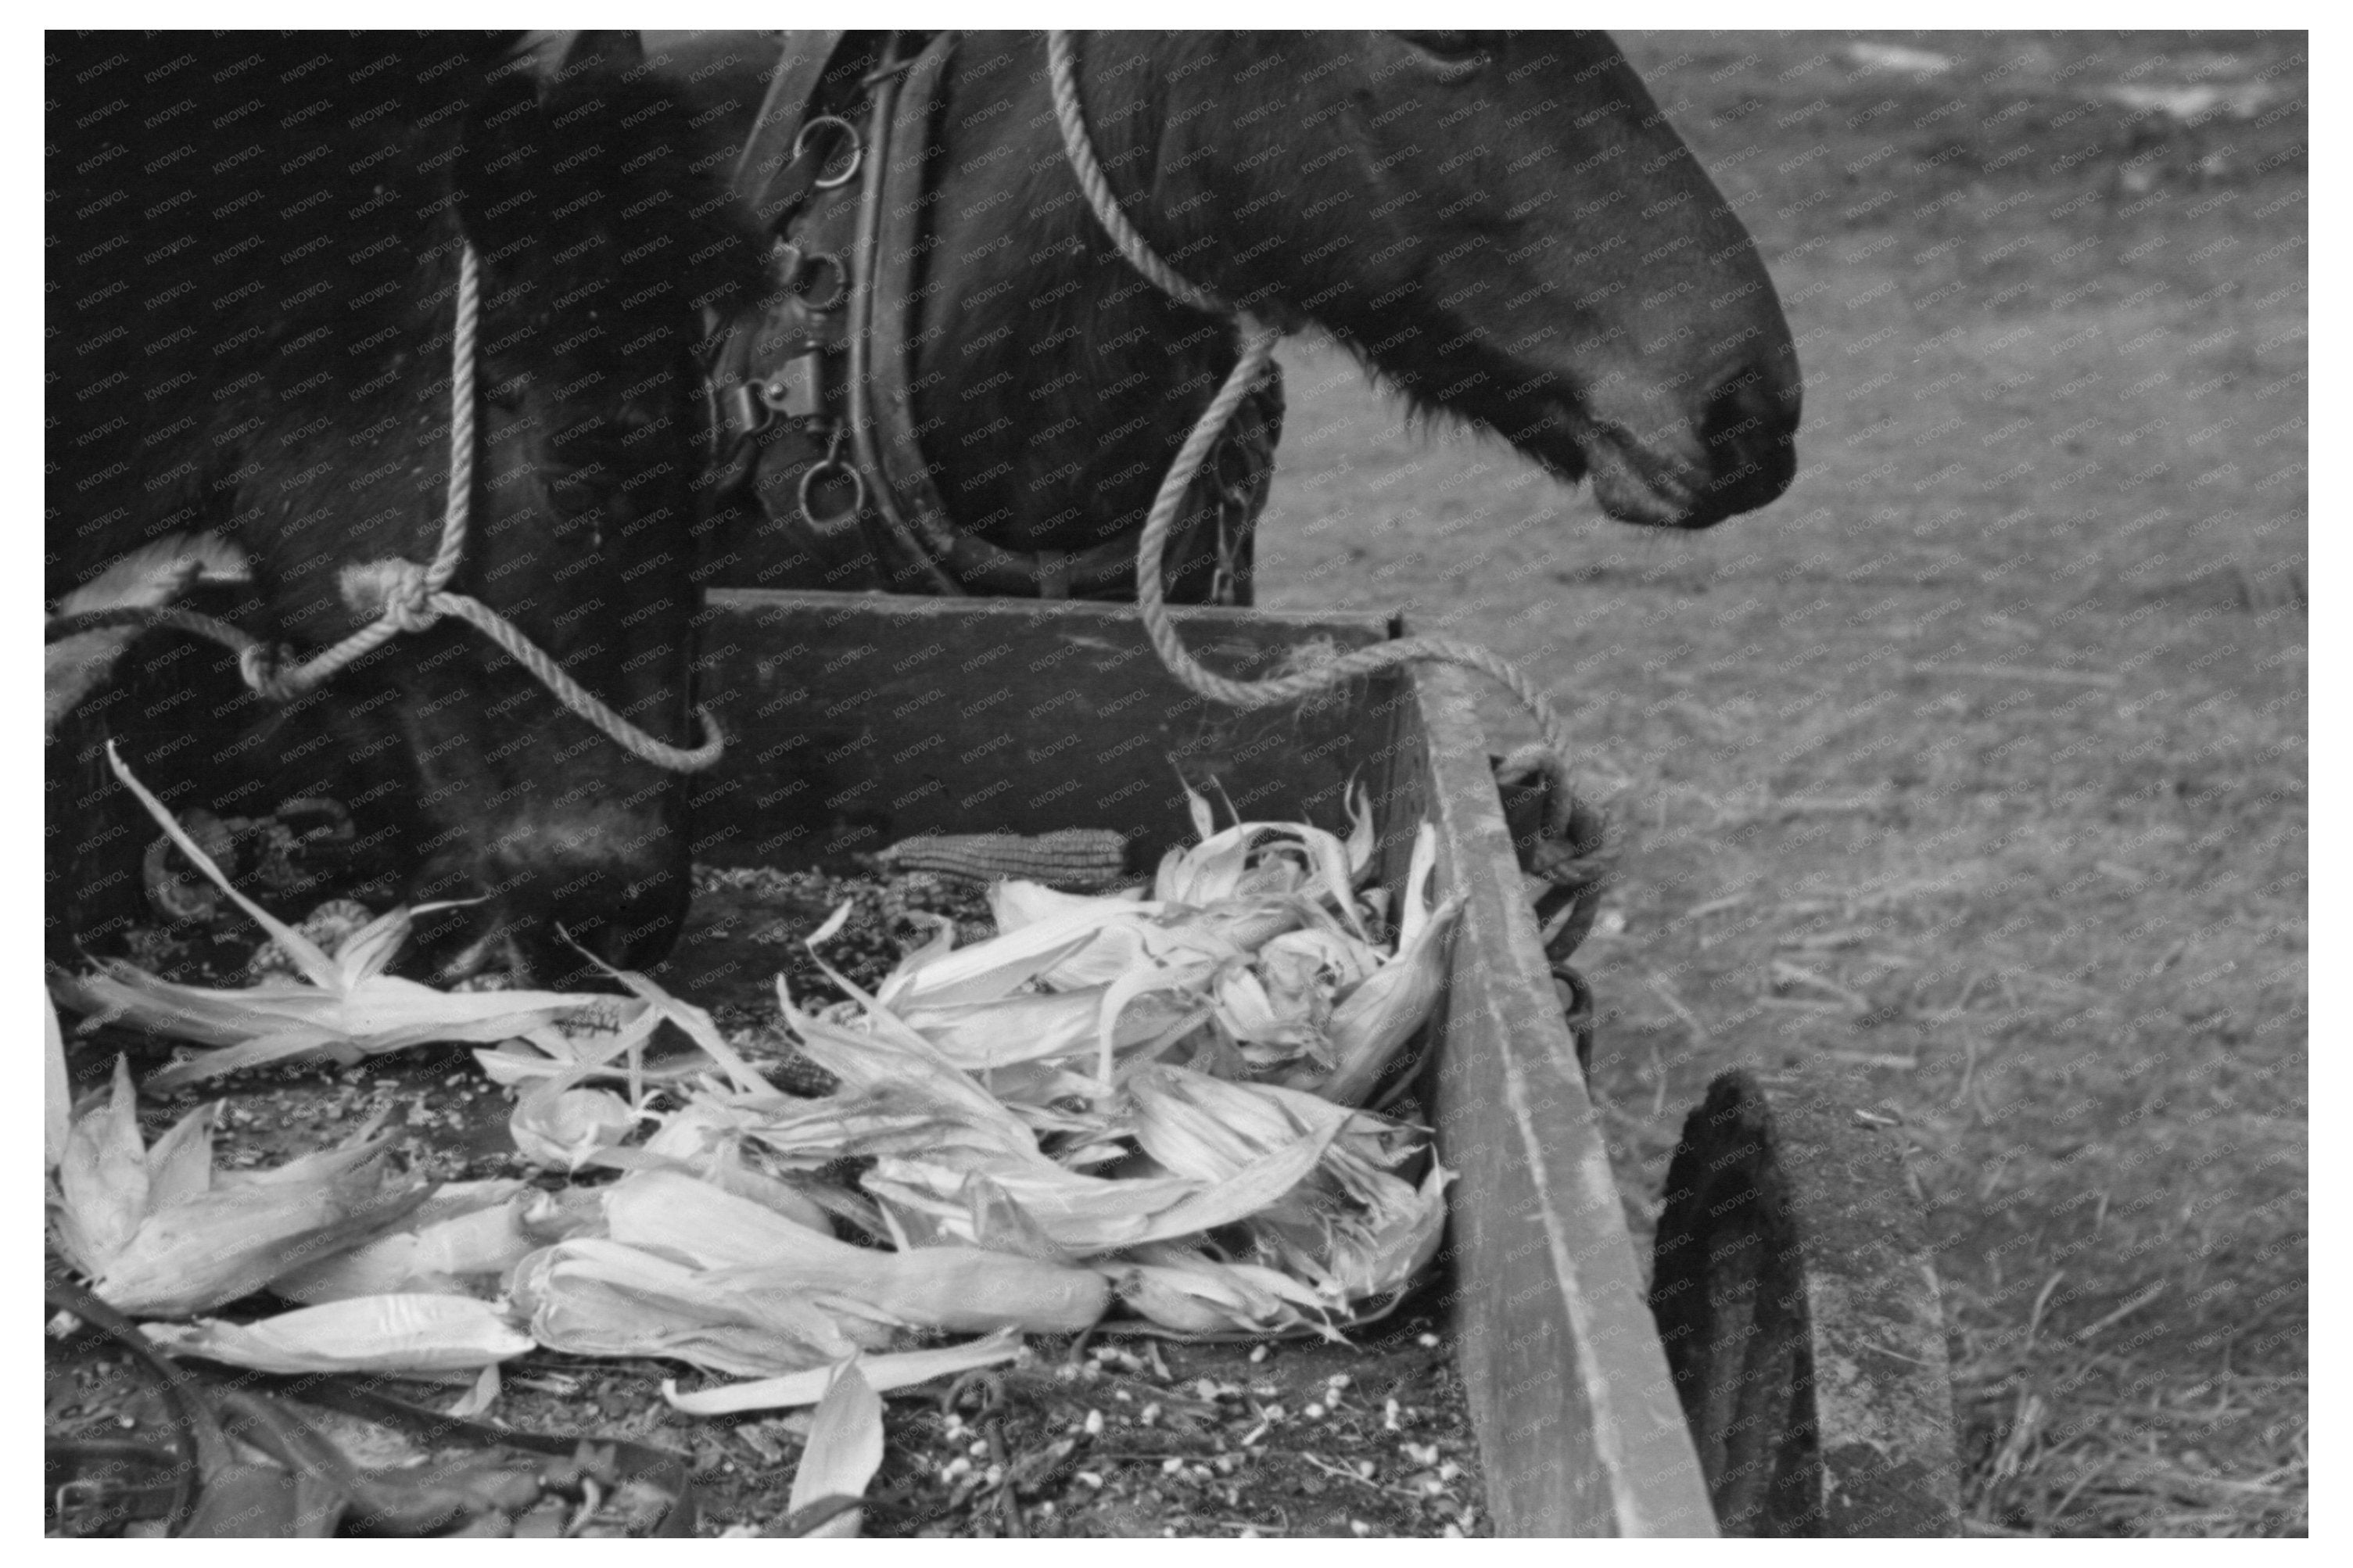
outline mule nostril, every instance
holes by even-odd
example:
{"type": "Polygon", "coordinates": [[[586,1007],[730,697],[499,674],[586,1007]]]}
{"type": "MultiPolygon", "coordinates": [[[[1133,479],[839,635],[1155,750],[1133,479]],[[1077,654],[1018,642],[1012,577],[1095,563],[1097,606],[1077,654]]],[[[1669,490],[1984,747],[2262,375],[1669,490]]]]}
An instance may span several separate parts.
{"type": "Polygon", "coordinates": [[[1788,440],[1796,422],[1783,388],[1764,365],[1749,364],[1726,377],[1708,395],[1703,418],[1703,437],[1721,464],[1725,447],[1757,447],[1788,440]]]}
{"type": "Polygon", "coordinates": [[[1799,399],[1796,387],[1764,363],[1751,362],[1730,374],[1709,394],[1701,418],[1701,435],[1707,452],[1709,503],[1702,511],[1708,522],[1762,506],[1782,494],[1795,475],[1796,459],[1793,437],[1798,422],[1799,399]]]}

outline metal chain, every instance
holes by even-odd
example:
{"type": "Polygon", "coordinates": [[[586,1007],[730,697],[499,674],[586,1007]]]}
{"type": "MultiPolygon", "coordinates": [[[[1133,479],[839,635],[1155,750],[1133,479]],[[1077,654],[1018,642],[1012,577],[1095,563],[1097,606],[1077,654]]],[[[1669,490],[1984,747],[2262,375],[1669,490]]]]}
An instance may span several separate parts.
{"type": "Polygon", "coordinates": [[[1137,598],[1146,632],[1167,671],[1190,690],[1214,701],[1248,710],[1297,701],[1356,677],[1410,662],[1451,662],[1477,670],[1503,684],[1535,718],[1544,740],[1516,749],[1498,768],[1499,777],[1525,777],[1540,768],[1549,779],[1547,837],[1566,841],[1577,800],[1572,784],[1567,726],[1546,694],[1513,663],[1482,646],[1446,637],[1415,637],[1372,645],[1282,677],[1240,682],[1211,673],[1190,655],[1168,613],[1159,573],[1166,539],[1192,479],[1250,387],[1271,358],[1282,329],[1261,322],[1177,275],[1154,251],[1121,212],[1092,150],[1076,91],[1074,43],[1068,31],[1049,31],[1048,50],[1053,100],[1068,160],[1099,221],[1131,266],[1183,304],[1237,320],[1243,341],[1241,356],[1182,445],[1155,498],[1138,546],[1137,598]]]}

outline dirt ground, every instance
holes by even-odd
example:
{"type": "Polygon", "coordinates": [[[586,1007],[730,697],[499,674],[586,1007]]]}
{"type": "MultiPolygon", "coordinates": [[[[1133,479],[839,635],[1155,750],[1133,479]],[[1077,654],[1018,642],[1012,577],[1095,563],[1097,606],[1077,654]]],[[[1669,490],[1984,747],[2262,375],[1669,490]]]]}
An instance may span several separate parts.
{"type": "Polygon", "coordinates": [[[1400,434],[1398,406],[1329,347],[1286,350],[1291,412],[1260,556],[1268,607],[1403,607],[1416,629],[1472,634],[1547,676],[1627,836],[1627,876],[1581,958],[1607,1011],[1596,1075],[1629,1192],[1656,1194],[1682,1115],[1722,1068],[1809,1057],[1866,1069],[1905,1125],[1929,1207],[1956,1367],[1968,1526],[1981,1534],[2292,1534],[2306,1524],[2306,154],[2302,34],[1621,34],[1628,53],[1760,242],[1797,333],[1808,387],[1799,480],[1782,502],[1699,537],[1635,533],[1466,434],[1400,434]]]}

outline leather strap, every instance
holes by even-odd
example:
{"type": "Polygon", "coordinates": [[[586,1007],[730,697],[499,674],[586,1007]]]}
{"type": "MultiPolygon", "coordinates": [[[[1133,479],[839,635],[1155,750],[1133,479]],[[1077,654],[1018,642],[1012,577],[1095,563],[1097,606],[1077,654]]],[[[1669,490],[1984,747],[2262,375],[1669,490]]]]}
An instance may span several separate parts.
{"type": "Polygon", "coordinates": [[[920,580],[943,596],[963,595],[967,585],[942,567],[955,534],[913,442],[912,401],[904,372],[904,313],[913,303],[906,287],[920,222],[928,124],[938,81],[954,50],[956,34],[943,31],[905,71],[879,69],[873,92],[852,268],[848,367],[850,433],[858,461],[877,477],[870,536],[896,591],[910,591],[920,580]],[[877,294],[902,306],[877,313],[877,294]],[[904,162],[896,150],[910,143],[915,151],[904,162]]]}
{"type": "MultiPolygon", "coordinates": [[[[825,90],[845,35],[790,34],[733,172],[733,185],[771,232],[808,252],[841,254],[849,272],[846,311],[811,313],[786,295],[731,332],[712,370],[712,480],[724,494],[748,478],[760,510],[827,587],[1007,597],[1132,597],[1135,590],[1133,534],[1079,551],[1009,551],[956,528],[923,456],[912,385],[923,298],[917,291],[933,161],[927,154],[957,35],[929,35],[913,61],[893,58],[903,34],[886,36],[868,86],[860,169],[848,185],[813,189],[820,158],[791,156],[794,143],[812,111],[851,112],[825,90]],[[776,430],[756,405],[758,389],[797,370],[807,373],[812,414],[828,406],[847,412],[848,449],[839,453],[865,476],[868,503],[854,515],[809,516],[797,503],[803,471],[828,449],[811,444],[818,428],[786,417],[776,430]]],[[[1219,463],[1204,471],[1170,563],[1230,546],[1239,558],[1224,588],[1247,603],[1250,507],[1213,482],[1219,463]]],[[[1279,381],[1251,405],[1279,423],[1279,381]]],[[[803,411],[790,399],[767,405],[782,416],[803,411]]]]}
{"type": "MultiPolygon", "coordinates": [[[[997,596],[1062,597],[1114,590],[1134,581],[1134,545],[1122,539],[1071,553],[1008,551],[954,527],[922,453],[909,370],[919,296],[913,277],[921,245],[929,160],[918,154],[880,157],[870,172],[881,218],[871,249],[860,249],[872,270],[867,316],[852,322],[853,354],[862,334],[871,340],[871,360],[863,378],[874,414],[871,460],[881,481],[878,507],[902,551],[913,546],[962,591],[997,596]]],[[[944,33],[928,47],[905,76],[888,134],[891,147],[926,148],[941,79],[953,54],[955,36],[944,33]]],[[[860,396],[860,381],[853,379],[852,397],[860,396]]]]}
{"type": "Polygon", "coordinates": [[[793,149],[826,73],[845,35],[841,32],[787,32],[768,89],[731,175],[730,185],[757,217],[765,233],[775,233],[786,216],[806,197],[819,172],[820,159],[796,159],[793,149]]]}

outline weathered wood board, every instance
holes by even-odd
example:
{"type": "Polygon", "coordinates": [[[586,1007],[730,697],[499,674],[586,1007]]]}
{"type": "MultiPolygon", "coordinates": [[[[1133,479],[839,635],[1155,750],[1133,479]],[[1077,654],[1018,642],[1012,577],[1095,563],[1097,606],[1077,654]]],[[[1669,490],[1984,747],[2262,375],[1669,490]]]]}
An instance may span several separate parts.
{"type": "MultiPolygon", "coordinates": [[[[1131,609],[1111,605],[716,589],[706,596],[698,683],[731,740],[727,756],[697,791],[695,858],[709,863],[799,866],[921,833],[1103,827],[1128,832],[1141,869],[1190,833],[1181,779],[1202,789],[1213,779],[1247,816],[1300,814],[1345,832],[1342,792],[1352,772],[1373,783],[1371,764],[1386,719],[1406,687],[1398,676],[1362,681],[1322,704],[1241,714],[1187,694],[1161,669],[1131,609]]],[[[1193,649],[1218,670],[1263,675],[1303,641],[1349,650],[1390,634],[1380,616],[1277,616],[1247,610],[1200,609],[1180,617],[1193,649]]]]}
{"type": "MultiPolygon", "coordinates": [[[[1201,704],[1166,674],[1130,607],[713,590],[703,616],[701,684],[732,744],[698,804],[698,859],[796,867],[923,832],[1112,827],[1127,833],[1138,870],[1191,834],[1179,774],[1199,789],[1214,779],[1250,819],[1303,819],[1345,831],[1344,790],[1352,776],[1366,784],[1381,831],[1383,880],[1400,895],[1415,829],[1426,815],[1439,824],[1440,890],[1469,895],[1434,1046],[1440,1157],[1461,1174],[1451,1192],[1452,1313],[1498,1530],[1511,1535],[1714,1535],[1708,1496],[1643,1296],[1613,1180],[1530,916],[1466,676],[1422,667],[1357,682],[1317,705],[1244,715],[1201,704]]],[[[1212,667],[1238,676],[1268,673],[1300,641],[1355,647],[1402,630],[1381,618],[1198,609],[1177,612],[1188,645],[1212,667]]]]}
{"type": "Polygon", "coordinates": [[[1514,1535],[1712,1536],[1715,1516],[1645,1299],[1616,1183],[1528,905],[1477,720],[1473,678],[1452,668],[1416,670],[1414,723],[1401,728],[1393,766],[1400,777],[1421,781],[1422,800],[1399,790],[1390,809],[1430,813],[1439,825],[1440,885],[1469,896],[1439,1022],[1434,1105],[1440,1157],[1460,1173],[1450,1208],[1458,1346],[1499,1531],[1514,1535]]]}

